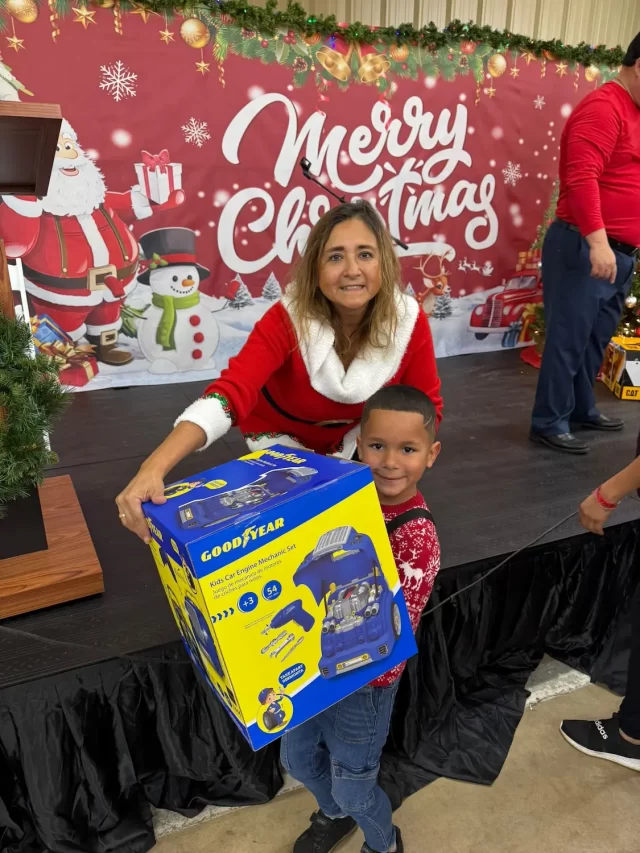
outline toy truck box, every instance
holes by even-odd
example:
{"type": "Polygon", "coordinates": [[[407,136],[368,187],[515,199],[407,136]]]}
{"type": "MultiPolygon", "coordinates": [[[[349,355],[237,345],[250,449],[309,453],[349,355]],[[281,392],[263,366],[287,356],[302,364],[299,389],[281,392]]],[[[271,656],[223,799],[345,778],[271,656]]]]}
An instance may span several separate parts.
{"type": "Polygon", "coordinates": [[[614,337],[609,343],[605,352],[604,362],[601,370],[600,377],[606,386],[620,399],[640,400],[640,338],[624,337],[614,337]]]}
{"type": "Polygon", "coordinates": [[[402,590],[370,470],[362,464],[276,445],[209,470],[189,481],[168,486],[164,505],[143,504],[154,556],[175,619],[191,657],[255,751],[388,671],[417,652],[402,590]]]}

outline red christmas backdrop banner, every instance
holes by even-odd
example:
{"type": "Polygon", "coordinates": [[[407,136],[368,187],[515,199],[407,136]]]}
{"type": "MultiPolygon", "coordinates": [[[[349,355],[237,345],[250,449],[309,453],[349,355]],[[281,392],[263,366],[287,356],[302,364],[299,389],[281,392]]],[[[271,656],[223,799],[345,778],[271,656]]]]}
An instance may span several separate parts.
{"type": "Polygon", "coordinates": [[[11,258],[20,259],[11,274],[25,279],[36,346],[60,359],[63,382],[80,389],[214,378],[241,347],[256,322],[281,294],[312,226],[334,202],[322,188],[305,179],[298,162],[307,157],[314,175],[344,197],[369,199],[407,250],[399,249],[404,284],[430,317],[438,357],[526,344],[527,318],[542,298],[538,254],[529,251],[554,191],[562,127],[577,102],[607,77],[604,69],[569,67],[564,61],[470,43],[432,53],[411,45],[361,45],[285,31],[268,35],[242,29],[202,11],[195,17],[165,17],[138,6],[125,13],[110,0],[102,7],[73,6],[68,17],[28,0],[7,0],[11,24],[2,37],[0,99],[61,104],[64,120],[48,194],[44,199],[3,197],[0,206],[0,234],[11,258]]]}

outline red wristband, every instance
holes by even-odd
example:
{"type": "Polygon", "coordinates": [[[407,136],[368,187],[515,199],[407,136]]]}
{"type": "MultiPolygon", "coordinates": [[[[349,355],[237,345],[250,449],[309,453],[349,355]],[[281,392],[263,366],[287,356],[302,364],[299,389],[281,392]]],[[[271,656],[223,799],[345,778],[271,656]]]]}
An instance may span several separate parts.
{"type": "Polygon", "coordinates": [[[617,503],[612,503],[608,501],[603,497],[599,486],[593,493],[595,498],[601,507],[609,511],[613,511],[619,506],[619,502],[617,503]]]}

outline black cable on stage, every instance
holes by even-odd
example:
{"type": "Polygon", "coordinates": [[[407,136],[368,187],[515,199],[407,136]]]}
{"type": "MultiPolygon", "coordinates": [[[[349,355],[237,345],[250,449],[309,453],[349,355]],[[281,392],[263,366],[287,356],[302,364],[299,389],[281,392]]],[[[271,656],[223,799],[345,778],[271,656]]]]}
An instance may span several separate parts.
{"type": "Polygon", "coordinates": [[[529,543],[516,550],[495,566],[470,583],[427,610],[422,615],[421,619],[434,612],[447,603],[480,583],[525,551],[539,543],[540,541],[573,518],[578,515],[579,510],[572,512],[560,521],[553,525],[529,543]]]}
{"type": "MultiPolygon", "coordinates": [[[[102,653],[105,657],[85,665],[89,666],[115,659],[125,660],[142,663],[167,663],[187,665],[192,665],[191,660],[173,660],[169,658],[160,658],[142,655],[115,653],[97,646],[63,640],[58,640],[0,624],[0,634],[6,634],[31,640],[36,640],[46,645],[75,649],[79,649],[102,653]]],[[[497,565],[470,583],[427,610],[423,613],[422,618],[434,612],[444,605],[480,583],[525,551],[534,546],[577,515],[579,511],[574,511],[553,525],[529,542],[509,555],[497,565]]]]}

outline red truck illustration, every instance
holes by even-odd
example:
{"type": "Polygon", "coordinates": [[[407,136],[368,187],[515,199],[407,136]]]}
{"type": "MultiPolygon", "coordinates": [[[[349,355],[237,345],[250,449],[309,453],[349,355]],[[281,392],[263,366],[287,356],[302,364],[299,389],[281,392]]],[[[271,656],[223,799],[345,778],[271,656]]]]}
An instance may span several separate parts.
{"type": "MultiPolygon", "coordinates": [[[[485,340],[489,334],[498,333],[503,334],[503,346],[510,345],[506,340],[510,333],[522,327],[522,315],[527,305],[543,303],[543,292],[538,250],[533,252],[522,253],[518,267],[503,279],[501,290],[488,296],[484,304],[476,306],[472,311],[469,325],[470,331],[474,332],[477,340],[485,340]]],[[[511,346],[515,345],[515,339],[511,346]]]]}

